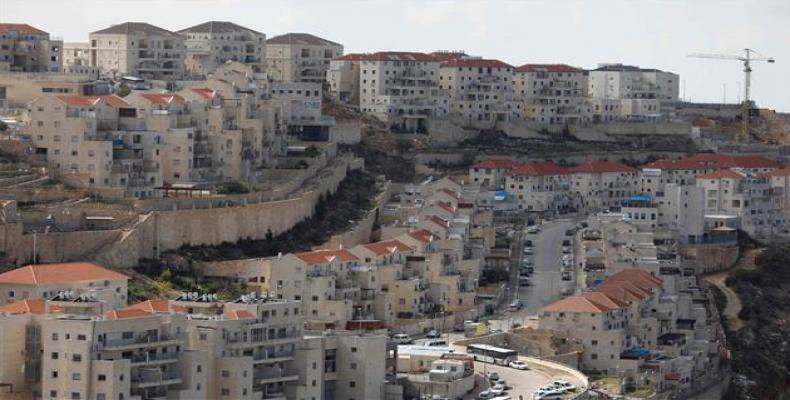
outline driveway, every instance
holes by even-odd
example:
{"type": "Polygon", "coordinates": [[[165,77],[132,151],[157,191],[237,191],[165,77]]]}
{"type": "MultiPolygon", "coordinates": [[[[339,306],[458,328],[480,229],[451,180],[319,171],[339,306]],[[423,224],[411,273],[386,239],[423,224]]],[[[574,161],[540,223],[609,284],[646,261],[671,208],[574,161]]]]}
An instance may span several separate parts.
{"type": "MultiPolygon", "coordinates": [[[[506,393],[514,400],[518,400],[519,396],[523,396],[523,400],[532,399],[533,392],[542,386],[558,379],[568,380],[578,387],[582,384],[573,377],[559,371],[543,369],[529,363],[531,370],[518,370],[503,366],[478,362],[475,362],[475,374],[484,374],[488,372],[495,372],[499,375],[500,379],[505,379],[507,385],[513,387],[506,393]]],[[[479,392],[487,388],[478,386],[470,393],[463,397],[465,399],[476,399],[479,392]]],[[[520,357],[521,360],[527,361],[525,357],[520,357]]],[[[566,397],[570,398],[573,396],[569,395],[566,397]]]]}

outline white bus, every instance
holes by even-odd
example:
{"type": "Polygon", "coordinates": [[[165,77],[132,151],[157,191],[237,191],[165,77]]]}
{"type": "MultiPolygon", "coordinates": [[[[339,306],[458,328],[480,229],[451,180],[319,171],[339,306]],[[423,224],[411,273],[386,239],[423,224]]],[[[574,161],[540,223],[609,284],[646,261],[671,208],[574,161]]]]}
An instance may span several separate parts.
{"type": "Polygon", "coordinates": [[[507,366],[512,361],[516,361],[518,358],[518,351],[507,349],[484,344],[471,344],[467,346],[467,353],[473,356],[476,361],[498,364],[507,366]]]}

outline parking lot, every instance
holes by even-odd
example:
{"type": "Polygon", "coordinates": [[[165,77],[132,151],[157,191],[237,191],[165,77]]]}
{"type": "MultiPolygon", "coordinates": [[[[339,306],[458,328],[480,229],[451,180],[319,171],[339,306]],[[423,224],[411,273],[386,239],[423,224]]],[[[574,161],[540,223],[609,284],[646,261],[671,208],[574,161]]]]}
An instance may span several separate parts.
{"type": "MultiPolygon", "coordinates": [[[[578,387],[582,384],[573,377],[560,371],[544,369],[528,362],[531,366],[531,370],[519,370],[503,366],[479,362],[475,362],[475,373],[484,375],[490,372],[496,372],[500,378],[505,380],[508,386],[513,387],[506,393],[514,400],[519,400],[519,396],[522,396],[524,400],[531,400],[534,392],[540,387],[558,379],[566,380],[578,387]]],[[[463,399],[477,399],[479,393],[488,388],[487,387],[476,387],[474,391],[466,395],[463,399]]],[[[565,396],[571,398],[572,394],[565,396]]],[[[526,358],[520,358],[526,361],[526,358]]]]}

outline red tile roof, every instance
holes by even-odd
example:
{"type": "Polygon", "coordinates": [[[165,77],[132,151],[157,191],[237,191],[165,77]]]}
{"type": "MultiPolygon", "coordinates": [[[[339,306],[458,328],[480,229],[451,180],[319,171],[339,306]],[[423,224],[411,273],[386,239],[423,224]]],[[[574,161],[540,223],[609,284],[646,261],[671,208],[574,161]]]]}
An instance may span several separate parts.
{"type": "Polygon", "coordinates": [[[152,313],[168,313],[172,311],[178,313],[184,313],[187,311],[186,308],[180,305],[173,304],[169,300],[163,299],[155,299],[144,301],[127,307],[124,309],[136,309],[152,313]]]}
{"type": "Polygon", "coordinates": [[[456,192],[447,188],[442,188],[441,191],[442,192],[449,195],[454,198],[457,199],[461,198],[460,197],[460,195],[456,192]]]}
{"type": "Polygon", "coordinates": [[[449,222],[446,220],[440,217],[436,216],[431,216],[428,220],[433,223],[445,229],[449,228],[449,222]]]}
{"type": "Polygon", "coordinates": [[[646,168],[666,170],[690,170],[707,169],[712,167],[711,165],[703,162],[686,159],[679,160],[659,160],[644,165],[642,168],[646,168]]]}
{"type": "Polygon", "coordinates": [[[99,100],[103,100],[108,106],[115,108],[130,107],[129,103],[116,95],[96,96],[66,95],[59,95],[55,97],[68,106],[75,107],[93,107],[99,100]]]}
{"type": "Polygon", "coordinates": [[[697,177],[697,179],[708,179],[712,180],[729,179],[741,179],[745,177],[731,170],[727,169],[718,170],[713,172],[702,175],[697,177]]]}
{"type": "Polygon", "coordinates": [[[30,265],[22,267],[0,274],[0,284],[7,283],[29,285],[104,280],[129,280],[128,276],[113,271],[99,266],[95,264],[83,262],[48,264],[30,265]]]}
{"type": "Polygon", "coordinates": [[[481,161],[473,165],[473,168],[494,169],[513,169],[519,165],[516,161],[509,159],[490,159],[481,161]]]}
{"type": "Polygon", "coordinates": [[[786,167],[784,168],[775,170],[771,172],[764,174],[764,176],[771,177],[783,177],[790,176],[790,167],[786,167]]]}
{"type": "Polygon", "coordinates": [[[557,175],[568,174],[569,170],[553,162],[549,161],[547,162],[537,162],[520,165],[513,169],[513,176],[534,176],[557,175]]]}
{"type": "Polygon", "coordinates": [[[629,282],[621,281],[617,281],[615,282],[606,282],[595,289],[597,291],[605,294],[609,297],[627,303],[641,300],[649,297],[649,293],[637,286],[629,282]]]}
{"type": "Polygon", "coordinates": [[[438,60],[442,61],[446,61],[461,58],[465,58],[469,56],[463,52],[441,51],[436,51],[429,54],[438,60]]]}
{"type": "Polygon", "coordinates": [[[455,58],[442,63],[440,67],[457,67],[464,68],[462,67],[477,68],[500,68],[511,69],[515,67],[499,60],[493,59],[462,58],[455,58]]]}
{"type": "Polygon", "coordinates": [[[408,235],[414,239],[423,243],[429,243],[433,241],[435,237],[430,231],[423,229],[415,231],[409,232],[408,231],[408,235]]]}
{"type": "Polygon", "coordinates": [[[516,72],[581,72],[584,70],[564,64],[525,64],[520,66],[515,69],[516,72]]]}
{"type": "Polygon", "coordinates": [[[584,313],[602,313],[614,310],[620,307],[612,307],[612,300],[604,301],[603,297],[597,296],[586,296],[585,295],[568,297],[547,305],[542,308],[542,311],[549,312],[561,312],[584,313]]]}
{"type": "Polygon", "coordinates": [[[177,94],[172,93],[158,94],[153,94],[148,93],[140,95],[144,98],[153,104],[162,105],[166,105],[172,102],[179,104],[185,104],[186,100],[181,96],[177,94]]]}
{"type": "Polygon", "coordinates": [[[453,206],[449,203],[439,201],[435,203],[433,203],[437,206],[448,212],[453,213],[455,212],[455,210],[453,206]]]}
{"type": "Polygon", "coordinates": [[[225,319],[234,320],[242,320],[255,319],[255,315],[253,315],[250,311],[243,309],[236,309],[234,310],[229,310],[224,312],[225,319]]]}
{"type": "Polygon", "coordinates": [[[28,34],[43,35],[48,33],[32,26],[27,24],[9,23],[0,23],[0,33],[17,32],[23,34],[28,34]]]}
{"type": "Polygon", "coordinates": [[[359,53],[349,54],[335,58],[335,60],[362,61],[410,61],[433,62],[438,62],[439,60],[429,54],[417,52],[408,52],[386,51],[381,52],[361,54],[359,53]]]}
{"type": "Polygon", "coordinates": [[[604,161],[593,161],[570,168],[569,171],[575,173],[596,173],[619,172],[636,172],[635,168],[626,165],[618,162],[604,161]]]}
{"type": "Polygon", "coordinates": [[[661,279],[644,270],[633,268],[629,269],[625,269],[607,278],[604,283],[620,282],[627,282],[633,284],[647,292],[650,292],[654,289],[660,287],[662,283],[661,279]]]}
{"type": "Polygon", "coordinates": [[[27,299],[7,304],[0,306],[0,313],[15,314],[35,314],[40,315],[46,313],[46,300],[39,298],[37,299],[27,299]]]}
{"type": "Polygon", "coordinates": [[[375,253],[377,256],[381,256],[390,254],[396,252],[409,252],[413,250],[412,248],[405,244],[397,240],[388,240],[367,244],[363,246],[375,253]]]}
{"type": "Polygon", "coordinates": [[[747,168],[778,168],[778,163],[772,160],[762,156],[734,156],[706,153],[700,153],[687,158],[688,160],[705,162],[716,165],[720,168],[730,168],[734,167],[747,168]]]}
{"type": "Polygon", "coordinates": [[[207,88],[191,88],[192,91],[205,98],[205,99],[209,99],[213,98],[216,92],[214,90],[207,88]]]}
{"type": "Polygon", "coordinates": [[[323,250],[317,250],[309,252],[296,253],[295,256],[309,264],[322,264],[329,263],[335,260],[343,262],[358,261],[359,259],[347,250],[343,249],[335,250],[330,250],[327,249],[323,250]]]}
{"type": "Polygon", "coordinates": [[[130,308],[121,309],[113,310],[105,314],[105,319],[116,320],[123,319],[144,317],[148,317],[153,315],[152,313],[140,309],[130,308]]]}

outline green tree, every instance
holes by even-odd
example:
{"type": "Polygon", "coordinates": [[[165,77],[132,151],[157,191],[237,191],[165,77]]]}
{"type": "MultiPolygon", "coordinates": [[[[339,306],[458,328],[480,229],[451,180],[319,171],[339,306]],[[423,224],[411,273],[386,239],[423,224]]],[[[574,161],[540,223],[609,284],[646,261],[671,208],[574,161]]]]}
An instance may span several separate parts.
{"type": "Polygon", "coordinates": [[[131,93],[131,90],[126,83],[121,83],[119,86],[118,91],[117,93],[119,97],[125,97],[131,93]]]}

